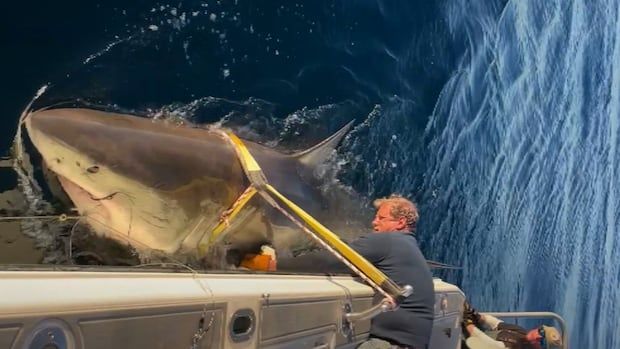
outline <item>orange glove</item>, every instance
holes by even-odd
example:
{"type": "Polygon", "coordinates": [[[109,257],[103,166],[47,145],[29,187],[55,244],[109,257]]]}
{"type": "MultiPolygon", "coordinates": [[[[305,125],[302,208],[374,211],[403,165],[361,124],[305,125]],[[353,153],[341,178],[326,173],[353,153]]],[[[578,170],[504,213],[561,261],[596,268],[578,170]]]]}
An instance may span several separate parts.
{"type": "Polygon", "coordinates": [[[247,268],[251,270],[264,271],[276,271],[276,266],[275,251],[271,248],[267,246],[263,246],[261,254],[247,254],[241,262],[239,266],[247,268]]]}

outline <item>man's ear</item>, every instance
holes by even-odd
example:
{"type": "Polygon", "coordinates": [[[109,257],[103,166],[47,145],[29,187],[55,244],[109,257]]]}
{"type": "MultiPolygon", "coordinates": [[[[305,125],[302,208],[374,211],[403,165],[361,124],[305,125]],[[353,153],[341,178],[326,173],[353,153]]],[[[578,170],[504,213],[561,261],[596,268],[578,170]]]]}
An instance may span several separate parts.
{"type": "Polygon", "coordinates": [[[407,228],[407,222],[405,217],[400,217],[398,220],[398,229],[402,229],[400,230],[407,228]]]}

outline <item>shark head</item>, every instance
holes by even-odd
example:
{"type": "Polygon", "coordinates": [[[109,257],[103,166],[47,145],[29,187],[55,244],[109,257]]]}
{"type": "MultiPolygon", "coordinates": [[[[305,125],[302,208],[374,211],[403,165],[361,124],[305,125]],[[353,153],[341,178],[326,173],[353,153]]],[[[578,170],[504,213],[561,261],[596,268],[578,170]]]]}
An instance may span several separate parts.
{"type": "MultiPolygon", "coordinates": [[[[32,142],[40,153],[48,169],[55,174],[67,195],[96,234],[129,244],[140,251],[155,250],[171,253],[194,250],[197,245],[208,236],[211,230],[219,221],[221,214],[232,206],[249,184],[234,149],[221,134],[204,129],[182,127],[135,116],[77,108],[73,109],[52,109],[33,112],[25,120],[26,129],[32,142]]],[[[309,150],[295,155],[286,155],[250,142],[246,144],[263,168],[269,180],[285,194],[311,212],[320,206],[317,191],[304,179],[314,164],[323,160],[347,131],[346,128],[309,150]]],[[[279,234],[274,238],[272,223],[255,197],[233,225],[235,231],[227,235],[226,244],[247,246],[261,242],[270,241],[284,248],[292,242],[289,234],[279,234]]]]}

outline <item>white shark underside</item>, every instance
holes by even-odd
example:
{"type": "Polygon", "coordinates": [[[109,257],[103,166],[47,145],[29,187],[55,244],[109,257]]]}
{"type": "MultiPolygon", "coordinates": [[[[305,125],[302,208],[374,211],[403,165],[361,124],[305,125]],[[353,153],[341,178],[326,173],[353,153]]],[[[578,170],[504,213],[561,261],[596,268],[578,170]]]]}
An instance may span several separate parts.
{"type": "MultiPolygon", "coordinates": [[[[24,121],[31,140],[42,156],[47,168],[57,176],[63,188],[82,215],[97,234],[130,244],[139,251],[144,252],[155,250],[170,254],[179,253],[197,256],[197,245],[206,238],[220,219],[220,215],[234,203],[249,184],[233,148],[221,134],[207,129],[185,127],[133,116],[78,108],[44,110],[31,113],[24,121]]],[[[312,176],[312,166],[326,157],[347,131],[347,126],[320,144],[298,155],[286,155],[252,142],[247,142],[247,147],[261,165],[270,182],[284,194],[311,213],[321,213],[323,203],[314,183],[307,182],[312,176]]],[[[223,244],[235,249],[244,250],[253,249],[269,241],[278,249],[285,249],[304,241],[298,232],[274,225],[268,211],[256,196],[232,223],[223,244]]]]}

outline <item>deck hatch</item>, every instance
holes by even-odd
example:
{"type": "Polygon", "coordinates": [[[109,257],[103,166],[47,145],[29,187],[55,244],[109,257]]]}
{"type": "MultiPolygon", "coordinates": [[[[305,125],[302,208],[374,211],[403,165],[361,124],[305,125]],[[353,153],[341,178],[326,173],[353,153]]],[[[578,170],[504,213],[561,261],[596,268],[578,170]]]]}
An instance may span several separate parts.
{"type": "MultiPolygon", "coordinates": [[[[142,313],[132,310],[120,314],[116,313],[102,318],[83,320],[79,322],[84,341],[85,348],[100,349],[117,347],[138,348],[179,348],[188,347],[191,342],[203,313],[198,309],[193,311],[176,309],[160,310],[156,313],[142,313]]],[[[200,348],[220,347],[223,313],[221,309],[207,310],[205,318],[209,319],[213,315],[213,322],[210,328],[200,342],[200,348]]]]}
{"type": "Polygon", "coordinates": [[[0,326],[0,348],[11,348],[14,341],[21,328],[22,327],[7,327],[1,328],[0,326]]]}
{"type": "Polygon", "coordinates": [[[333,325],[338,323],[342,305],[340,301],[332,300],[334,301],[315,301],[273,304],[262,306],[261,323],[261,341],[269,340],[273,338],[290,334],[333,325]]]}

